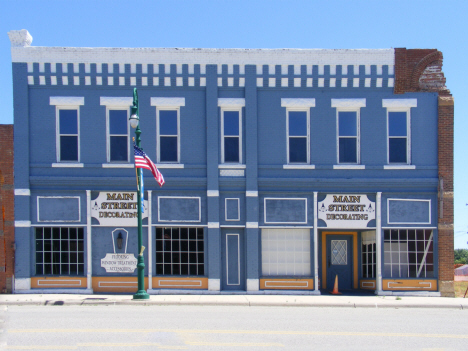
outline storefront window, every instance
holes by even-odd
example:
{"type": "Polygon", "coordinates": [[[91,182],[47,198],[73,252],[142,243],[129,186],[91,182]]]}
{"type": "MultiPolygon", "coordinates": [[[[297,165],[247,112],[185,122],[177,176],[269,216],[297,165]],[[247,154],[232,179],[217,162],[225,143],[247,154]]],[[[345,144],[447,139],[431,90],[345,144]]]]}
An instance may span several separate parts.
{"type": "Polygon", "coordinates": [[[297,276],[308,276],[311,274],[310,251],[310,230],[306,229],[263,229],[261,242],[262,246],[262,274],[265,276],[276,276],[280,275],[297,276]]]}
{"type": "Polygon", "coordinates": [[[204,241],[203,228],[185,228],[168,227],[164,228],[156,228],[156,275],[193,275],[197,276],[204,275],[204,241]]]}
{"type": "Polygon", "coordinates": [[[36,275],[84,275],[84,233],[83,228],[44,227],[42,228],[36,228],[35,238],[36,252],[36,275]]]}
{"type": "Polygon", "coordinates": [[[427,230],[393,229],[384,231],[384,276],[395,278],[425,278],[434,276],[433,249],[433,234],[432,230],[427,230]]]}

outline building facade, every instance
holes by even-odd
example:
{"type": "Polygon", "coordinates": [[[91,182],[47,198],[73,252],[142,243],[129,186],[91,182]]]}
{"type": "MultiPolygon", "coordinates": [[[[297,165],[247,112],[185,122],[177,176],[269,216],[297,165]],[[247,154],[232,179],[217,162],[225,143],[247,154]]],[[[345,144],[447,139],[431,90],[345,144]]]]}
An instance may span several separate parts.
{"type": "Polygon", "coordinates": [[[136,292],[137,221],[136,216],[136,182],[132,151],[132,132],[128,120],[134,86],[138,89],[142,147],[163,174],[167,184],[160,188],[149,172],[145,171],[143,224],[146,287],[149,293],[226,293],[240,291],[257,294],[294,293],[315,294],[332,289],[337,276],[341,292],[367,288],[378,294],[408,294],[453,296],[453,102],[442,72],[442,55],[439,51],[398,49],[366,50],[81,48],[34,47],[28,31],[11,31],[15,119],[15,215],[16,247],[15,292],[61,291],[87,293],[136,292]]]}

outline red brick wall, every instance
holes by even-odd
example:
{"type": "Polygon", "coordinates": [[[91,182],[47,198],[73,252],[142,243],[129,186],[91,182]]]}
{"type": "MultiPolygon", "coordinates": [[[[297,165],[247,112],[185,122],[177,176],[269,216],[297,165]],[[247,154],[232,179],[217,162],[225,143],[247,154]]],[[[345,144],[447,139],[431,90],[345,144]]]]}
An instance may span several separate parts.
{"type": "Polygon", "coordinates": [[[12,293],[12,279],[14,272],[14,187],[13,164],[13,125],[0,125],[0,293],[12,293]]]}
{"type": "Polygon", "coordinates": [[[395,81],[394,94],[400,94],[423,91],[437,92],[439,96],[438,101],[438,163],[440,184],[438,205],[439,209],[438,239],[439,271],[439,288],[443,296],[453,296],[454,260],[454,226],[453,203],[454,186],[453,181],[453,154],[454,102],[449,90],[445,87],[445,78],[442,71],[442,64],[443,58],[442,53],[434,49],[416,49],[396,48],[395,53],[395,81]]]}

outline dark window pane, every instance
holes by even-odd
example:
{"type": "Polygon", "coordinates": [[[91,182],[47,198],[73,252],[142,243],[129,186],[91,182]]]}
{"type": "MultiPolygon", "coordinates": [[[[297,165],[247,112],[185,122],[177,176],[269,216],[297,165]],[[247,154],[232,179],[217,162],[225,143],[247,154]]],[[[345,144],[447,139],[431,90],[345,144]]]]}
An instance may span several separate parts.
{"type": "Polygon", "coordinates": [[[339,136],[357,136],[357,116],[356,112],[339,112],[339,136]]]}
{"type": "Polygon", "coordinates": [[[60,134],[78,134],[77,114],[77,110],[61,110],[60,109],[59,114],[60,134]]]}
{"type": "Polygon", "coordinates": [[[239,163],[239,138],[237,137],[229,137],[224,139],[224,161],[227,162],[235,162],[239,163]]]}
{"type": "Polygon", "coordinates": [[[163,162],[177,162],[177,137],[160,137],[160,161],[163,162]]]}
{"type": "Polygon", "coordinates": [[[110,161],[127,161],[128,159],[128,145],[127,136],[113,136],[111,137],[110,138],[110,161]]]}
{"type": "Polygon", "coordinates": [[[238,136],[239,134],[239,112],[237,111],[225,111],[224,114],[224,135],[227,136],[238,136]]]}
{"type": "Polygon", "coordinates": [[[292,163],[306,163],[307,161],[307,139],[305,138],[290,138],[289,141],[289,162],[292,163]]]}
{"type": "Polygon", "coordinates": [[[407,161],[407,139],[405,138],[390,138],[389,141],[389,162],[392,163],[406,163],[407,161]]]}
{"type": "Polygon", "coordinates": [[[160,126],[159,133],[161,135],[177,135],[177,111],[175,110],[162,110],[164,111],[159,111],[160,126]]]}
{"type": "Polygon", "coordinates": [[[406,121],[407,116],[406,112],[389,112],[388,114],[389,132],[389,136],[407,136],[407,119],[406,121]]]}
{"type": "Polygon", "coordinates": [[[289,136],[307,136],[307,114],[306,112],[298,111],[290,111],[289,114],[289,136]]]}
{"type": "Polygon", "coordinates": [[[76,136],[61,136],[60,139],[60,160],[63,161],[78,161],[78,137],[76,136]]]}
{"type": "Polygon", "coordinates": [[[110,110],[109,113],[109,130],[110,134],[127,134],[128,130],[128,124],[127,111],[125,110],[110,110]]]}
{"type": "Polygon", "coordinates": [[[356,138],[340,138],[339,141],[339,162],[342,163],[356,163],[357,161],[357,142],[356,138]]]}

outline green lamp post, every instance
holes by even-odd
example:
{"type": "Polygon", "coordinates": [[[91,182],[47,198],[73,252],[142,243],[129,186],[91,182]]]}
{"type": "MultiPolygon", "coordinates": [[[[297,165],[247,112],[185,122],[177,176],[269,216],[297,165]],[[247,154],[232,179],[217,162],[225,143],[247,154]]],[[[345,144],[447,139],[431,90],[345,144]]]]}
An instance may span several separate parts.
{"type": "MultiPolygon", "coordinates": [[[[142,183],[141,179],[142,175],[142,170],[137,167],[138,190],[137,192],[138,220],[138,245],[139,251],[137,268],[138,278],[138,291],[133,296],[133,300],[149,299],[149,294],[145,291],[144,282],[144,270],[145,266],[144,261],[143,252],[145,248],[142,244],[142,198],[141,187],[142,183]]],[[[141,147],[141,140],[140,136],[141,132],[139,125],[139,110],[137,89],[134,87],[133,94],[133,106],[131,107],[130,122],[131,127],[135,129],[136,141],[136,146],[141,147]]]]}

